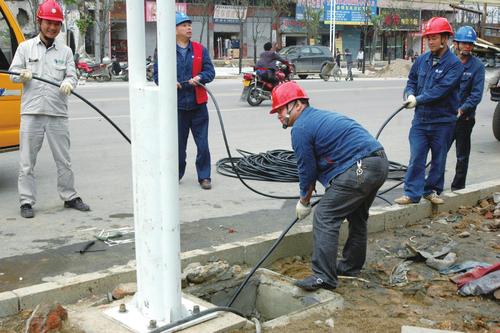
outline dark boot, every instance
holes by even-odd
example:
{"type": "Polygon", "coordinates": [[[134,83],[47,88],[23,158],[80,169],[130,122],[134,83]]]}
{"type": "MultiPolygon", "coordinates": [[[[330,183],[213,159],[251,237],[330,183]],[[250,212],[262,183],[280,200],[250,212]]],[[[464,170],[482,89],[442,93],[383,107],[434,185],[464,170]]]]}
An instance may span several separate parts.
{"type": "Polygon", "coordinates": [[[72,208],[76,209],[80,211],[90,211],[90,207],[86,204],[84,203],[80,197],[77,197],[73,199],[68,201],[65,201],[64,203],[64,207],[67,208],[72,208]]]}
{"type": "Polygon", "coordinates": [[[326,284],[322,279],[313,275],[301,280],[299,280],[294,283],[295,286],[299,287],[304,290],[309,291],[315,291],[321,288],[329,290],[333,290],[337,287],[326,284]]]}
{"type": "Polygon", "coordinates": [[[20,208],[20,215],[25,218],[33,218],[34,216],[34,212],[31,205],[29,204],[22,204],[20,208]]]}

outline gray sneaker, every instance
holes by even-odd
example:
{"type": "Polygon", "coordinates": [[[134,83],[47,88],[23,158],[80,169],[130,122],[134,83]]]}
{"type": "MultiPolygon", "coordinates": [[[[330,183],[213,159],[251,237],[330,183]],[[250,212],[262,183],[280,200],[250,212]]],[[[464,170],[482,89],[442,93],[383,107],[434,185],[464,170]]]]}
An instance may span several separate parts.
{"type": "Polygon", "coordinates": [[[80,211],[90,211],[90,207],[86,204],[84,203],[80,197],[78,197],[71,200],[67,201],[64,202],[64,207],[67,208],[72,208],[76,209],[80,211]]]}

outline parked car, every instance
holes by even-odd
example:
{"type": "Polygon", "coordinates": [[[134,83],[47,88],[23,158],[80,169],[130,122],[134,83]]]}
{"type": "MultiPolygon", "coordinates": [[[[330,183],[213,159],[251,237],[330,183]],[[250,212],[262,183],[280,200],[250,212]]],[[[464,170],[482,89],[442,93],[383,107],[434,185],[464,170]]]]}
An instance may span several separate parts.
{"type": "Polygon", "coordinates": [[[311,45],[309,46],[291,46],[283,48],[279,53],[281,56],[291,63],[293,74],[298,76],[301,79],[306,79],[309,75],[321,73],[323,68],[327,63],[328,61],[333,62],[333,57],[328,47],[322,46],[311,45]]]}

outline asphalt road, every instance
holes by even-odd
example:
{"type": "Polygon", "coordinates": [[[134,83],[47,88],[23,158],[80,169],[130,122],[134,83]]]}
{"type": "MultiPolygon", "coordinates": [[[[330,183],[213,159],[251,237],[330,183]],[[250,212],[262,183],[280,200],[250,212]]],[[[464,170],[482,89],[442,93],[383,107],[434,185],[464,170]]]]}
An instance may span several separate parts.
{"type": "MultiPolygon", "coordinates": [[[[82,243],[91,240],[100,230],[105,229],[133,226],[133,212],[130,146],[110,125],[84,103],[71,97],[70,108],[71,151],[78,193],[93,209],[87,213],[64,209],[56,190],[56,169],[47,145],[40,152],[36,169],[38,196],[34,219],[20,218],[17,191],[18,152],[0,155],[0,275],[0,291],[35,282],[44,277],[67,272],[80,273],[125,263],[134,257],[133,244],[122,245],[82,256],[76,253],[82,243]],[[23,282],[18,282],[18,277],[23,277],[23,282]]],[[[222,176],[215,172],[215,162],[226,155],[219,124],[212,103],[209,108],[211,118],[209,139],[212,157],[213,190],[207,192],[199,188],[194,166],[195,148],[192,138],[189,139],[187,172],[180,184],[181,244],[183,251],[248,238],[259,234],[282,230],[294,217],[294,200],[278,200],[266,198],[250,192],[235,179],[222,176]],[[234,228],[236,232],[228,234],[228,227],[234,228]]],[[[318,79],[299,80],[309,95],[313,106],[343,113],[357,120],[374,135],[386,118],[401,105],[405,80],[397,79],[385,80],[367,79],[350,82],[324,82],[318,79]]],[[[277,118],[268,114],[271,102],[267,101],[257,108],[238,100],[242,89],[240,79],[220,79],[209,86],[218,99],[232,152],[238,148],[256,153],[274,149],[291,149],[289,130],[283,130],[277,118]]],[[[478,109],[469,170],[468,184],[498,178],[497,168],[500,163],[500,143],[492,136],[491,121],[495,105],[486,94],[478,109]]],[[[115,121],[126,133],[130,133],[130,125],[127,84],[122,82],[90,83],[78,88],[77,92],[90,100],[115,121]]],[[[380,138],[390,159],[406,164],[409,157],[408,133],[413,111],[404,110],[389,123],[380,138]]],[[[297,195],[297,184],[250,182],[260,191],[280,195],[297,195]]],[[[448,189],[455,170],[454,147],[449,152],[445,185],[448,189]]],[[[402,190],[394,190],[387,198],[399,195],[402,190]]],[[[383,201],[377,200],[376,205],[386,205],[383,201]]]]}

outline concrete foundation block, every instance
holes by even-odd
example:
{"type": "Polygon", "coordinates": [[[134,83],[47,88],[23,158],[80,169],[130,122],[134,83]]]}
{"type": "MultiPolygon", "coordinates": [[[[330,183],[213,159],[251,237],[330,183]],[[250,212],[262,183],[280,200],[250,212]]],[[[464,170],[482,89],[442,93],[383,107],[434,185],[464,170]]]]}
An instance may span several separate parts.
{"type": "Polygon", "coordinates": [[[9,316],[17,314],[19,311],[19,305],[18,296],[12,292],[8,291],[9,292],[4,292],[0,293],[0,318],[9,316]]]}
{"type": "Polygon", "coordinates": [[[17,289],[12,291],[18,297],[19,301],[19,311],[34,309],[37,305],[45,303],[50,303],[56,300],[61,302],[65,302],[66,298],[65,292],[63,292],[60,284],[52,282],[47,282],[49,283],[45,283],[31,286],[17,289]]]}
{"type": "Polygon", "coordinates": [[[399,228],[416,224],[419,221],[428,217],[432,215],[432,209],[431,204],[424,200],[417,204],[405,205],[406,206],[396,205],[384,208],[385,224],[384,226],[385,230],[389,230],[399,228]]]}
{"type": "Polygon", "coordinates": [[[464,332],[445,330],[435,329],[419,327],[411,326],[402,326],[401,331],[401,333],[462,333],[464,332]]]}
{"type": "Polygon", "coordinates": [[[372,211],[371,209],[370,214],[368,221],[368,234],[372,233],[381,232],[385,230],[385,216],[381,210],[372,211]]]}
{"type": "Polygon", "coordinates": [[[251,240],[246,241],[223,244],[222,245],[213,247],[209,249],[195,250],[190,251],[181,253],[181,265],[183,269],[191,263],[195,262],[199,262],[203,265],[210,261],[217,260],[225,260],[232,264],[243,264],[245,259],[245,247],[251,240]]]}

